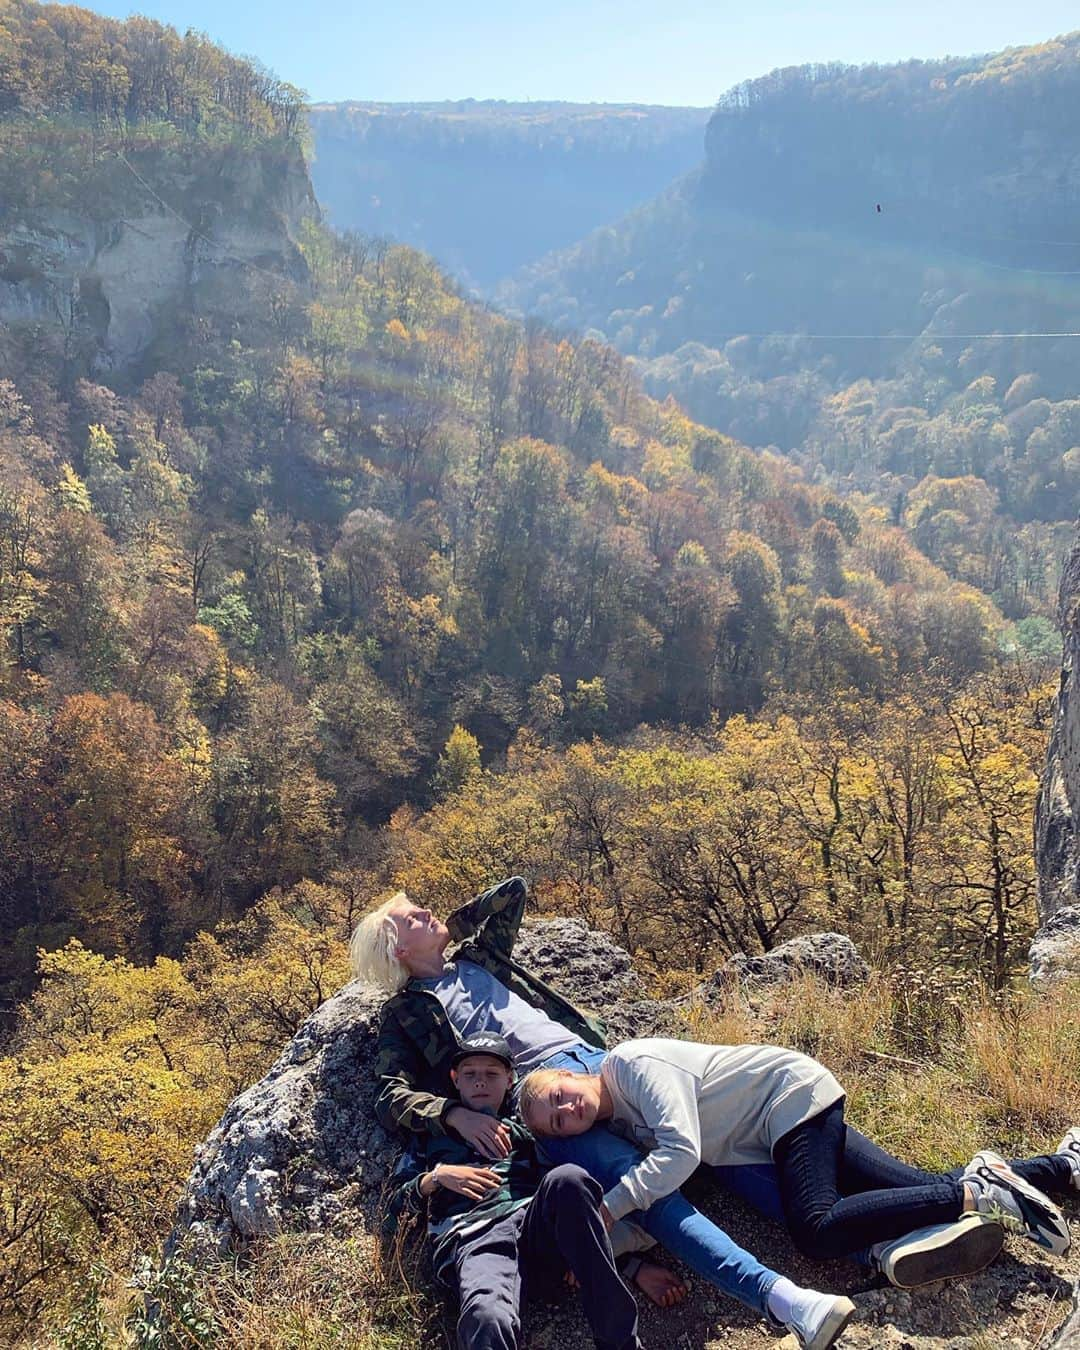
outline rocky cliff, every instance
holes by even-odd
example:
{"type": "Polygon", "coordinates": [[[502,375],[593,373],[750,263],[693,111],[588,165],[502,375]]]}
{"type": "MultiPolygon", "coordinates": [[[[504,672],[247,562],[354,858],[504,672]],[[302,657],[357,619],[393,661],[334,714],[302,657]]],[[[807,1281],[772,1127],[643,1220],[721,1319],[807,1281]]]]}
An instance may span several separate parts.
{"type": "Polygon", "coordinates": [[[237,146],[217,150],[126,154],[115,148],[104,153],[100,171],[87,169],[87,181],[67,182],[62,192],[33,194],[38,200],[4,203],[0,213],[0,325],[57,327],[85,352],[90,369],[100,372],[127,368],[153,343],[165,315],[228,306],[240,279],[260,274],[302,280],[307,271],[296,241],[304,220],[318,210],[300,149],[263,146],[246,151],[237,146]],[[102,192],[101,178],[116,187],[113,193],[102,192]],[[106,196],[112,209],[101,209],[106,196]]]}
{"type": "Polygon", "coordinates": [[[556,248],[564,247],[646,200],[700,161],[708,109],[595,104],[527,103],[468,100],[441,104],[319,104],[308,110],[314,141],[313,175],[320,199],[335,226],[388,236],[430,253],[462,282],[490,293],[500,279],[556,248]]]}
{"type": "Polygon", "coordinates": [[[1080,667],[1080,537],[1066,562],[1061,584],[1058,615],[1064,643],[1061,677],[1046,763],[1036,806],[1035,843],[1040,929],[1032,948],[1032,977],[1038,981],[1049,979],[1080,962],[1080,837],[1077,826],[1080,819],[1080,692],[1076,690],[1074,674],[1080,667]]]}

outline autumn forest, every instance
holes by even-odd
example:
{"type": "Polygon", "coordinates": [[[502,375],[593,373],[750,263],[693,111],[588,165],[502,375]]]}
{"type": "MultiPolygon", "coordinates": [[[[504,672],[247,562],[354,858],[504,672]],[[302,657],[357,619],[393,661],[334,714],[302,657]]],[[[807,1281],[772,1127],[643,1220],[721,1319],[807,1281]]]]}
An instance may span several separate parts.
{"type": "MultiPolygon", "coordinates": [[[[332,228],[316,206],[305,162],[309,136],[299,91],[208,42],[138,18],[121,24],[72,7],[0,2],[0,836],[0,1337],[86,1348],[104,1279],[159,1243],[192,1153],[232,1096],[260,1075],[307,1015],[346,979],[345,942],[359,913],[399,886],[445,911],[502,874],[528,874],[538,913],[578,916],[615,937],[658,988],[682,990],[733,952],[761,952],[813,928],[837,928],[893,981],[916,968],[990,1003],[1009,999],[1037,924],[1030,824],[1061,657],[1053,606],[1068,527],[1057,496],[1073,464],[1075,404],[974,368],[960,390],[937,357],[861,384],[818,369],[801,433],[745,443],[692,416],[601,337],[511,316],[470,296],[428,256],[386,237],[332,228]],[[72,284],[78,230],[136,262],[72,284]],[[161,298],[128,320],[121,293],[143,266],[161,298]]],[[[920,1054],[942,1032],[904,1022],[893,1049],[920,1054]]],[[[757,353],[729,348],[725,368],[755,381],[757,353]]],[[[704,417],[721,397],[698,384],[689,403],[704,417]]]]}

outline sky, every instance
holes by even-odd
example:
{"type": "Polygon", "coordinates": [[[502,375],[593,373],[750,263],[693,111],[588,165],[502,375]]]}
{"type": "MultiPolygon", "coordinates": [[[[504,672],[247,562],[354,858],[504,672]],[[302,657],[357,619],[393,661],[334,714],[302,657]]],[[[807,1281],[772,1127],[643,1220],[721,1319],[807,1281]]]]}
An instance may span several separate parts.
{"type": "Polygon", "coordinates": [[[729,86],[777,67],[814,61],[877,62],[967,54],[1038,42],[1080,26],[1076,0],[838,0],[823,5],[789,0],[554,0],[527,6],[516,0],[310,0],[220,0],[101,0],[86,7],[122,19],[135,11],[178,27],[203,31],[235,53],[255,57],[279,76],[305,89],[313,100],[418,101],[475,98],[710,105],[729,86]]]}

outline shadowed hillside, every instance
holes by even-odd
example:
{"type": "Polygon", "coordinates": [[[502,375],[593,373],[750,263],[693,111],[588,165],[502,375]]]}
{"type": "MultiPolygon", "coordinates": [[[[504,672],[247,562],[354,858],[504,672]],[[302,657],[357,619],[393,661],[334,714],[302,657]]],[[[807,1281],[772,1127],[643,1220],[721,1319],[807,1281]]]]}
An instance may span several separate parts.
{"type": "Polygon", "coordinates": [[[333,225],[383,235],[424,249],[466,284],[488,292],[500,279],[551,250],[567,246],[591,230],[651,197],[674,177],[700,162],[708,109],[548,102],[512,103],[468,100],[442,104],[379,104],[355,103],[316,105],[309,112],[314,141],[312,173],[316,189],[333,225]]]}
{"type": "MultiPolygon", "coordinates": [[[[989,484],[1005,519],[1071,521],[1080,505],[1080,462],[1076,454],[1075,356],[1080,328],[1080,235],[1072,129],[1080,103],[1080,34],[990,57],[865,67],[821,66],[782,70],[735,88],[721,99],[708,127],[706,164],[636,213],[527,271],[505,297],[557,324],[601,334],[640,360],[650,390],[675,394],[694,415],[755,445],[775,444],[814,471],[896,501],[925,476],[974,475],[989,484]]],[[[1041,602],[1051,603],[1053,579],[1041,602]]]]}

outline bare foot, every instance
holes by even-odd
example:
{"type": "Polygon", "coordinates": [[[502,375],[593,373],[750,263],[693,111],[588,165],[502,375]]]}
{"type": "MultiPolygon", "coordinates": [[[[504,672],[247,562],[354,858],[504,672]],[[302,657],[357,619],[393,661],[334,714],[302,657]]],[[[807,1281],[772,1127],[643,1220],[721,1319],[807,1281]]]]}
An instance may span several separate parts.
{"type": "Polygon", "coordinates": [[[662,1307],[671,1307],[685,1299],[689,1291],[684,1282],[669,1269],[657,1264],[643,1261],[633,1278],[637,1285],[655,1305],[662,1307]]]}

